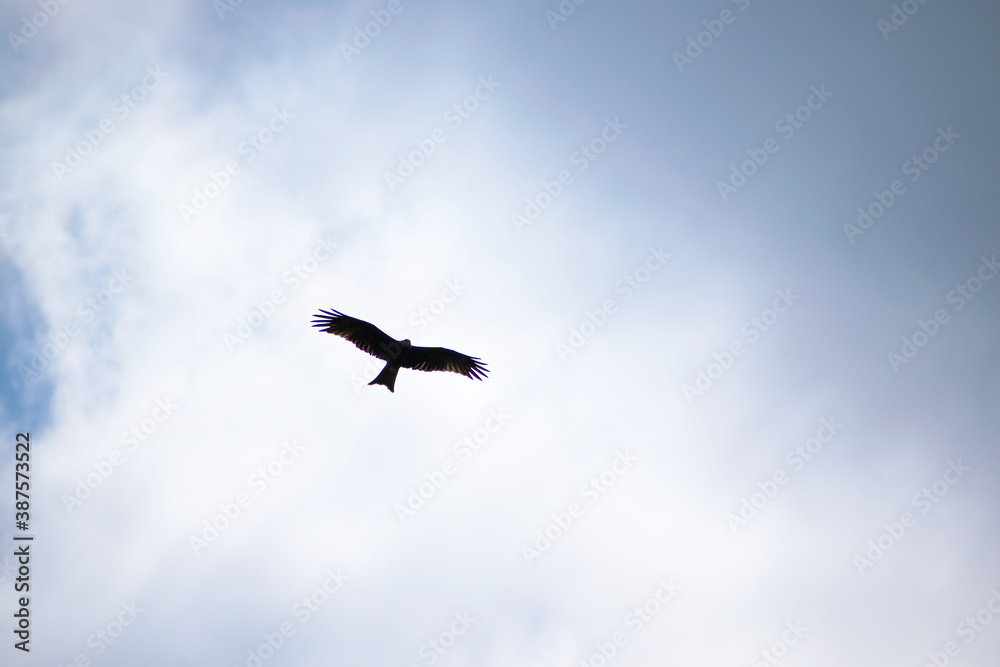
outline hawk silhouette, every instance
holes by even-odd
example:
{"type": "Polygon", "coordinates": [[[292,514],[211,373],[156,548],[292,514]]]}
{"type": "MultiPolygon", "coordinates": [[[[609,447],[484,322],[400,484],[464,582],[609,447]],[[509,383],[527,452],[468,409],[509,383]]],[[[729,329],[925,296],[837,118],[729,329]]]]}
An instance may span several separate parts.
{"type": "Polygon", "coordinates": [[[379,375],[368,385],[383,384],[393,393],[397,373],[401,367],[424,371],[449,371],[458,373],[472,379],[481,380],[487,376],[488,371],[485,364],[476,357],[471,357],[447,348],[413,346],[409,339],[397,341],[370,323],[347,316],[335,310],[322,310],[314,315],[312,325],[327,333],[335,334],[353,343],[361,350],[387,362],[379,375]]]}

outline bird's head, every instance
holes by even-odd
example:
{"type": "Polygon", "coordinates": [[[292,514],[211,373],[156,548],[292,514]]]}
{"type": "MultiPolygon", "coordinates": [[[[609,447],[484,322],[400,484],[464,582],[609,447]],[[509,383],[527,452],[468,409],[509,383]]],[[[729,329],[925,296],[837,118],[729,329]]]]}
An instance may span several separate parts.
{"type": "Polygon", "coordinates": [[[402,347],[407,348],[411,347],[411,341],[408,339],[404,339],[400,344],[402,347]]]}

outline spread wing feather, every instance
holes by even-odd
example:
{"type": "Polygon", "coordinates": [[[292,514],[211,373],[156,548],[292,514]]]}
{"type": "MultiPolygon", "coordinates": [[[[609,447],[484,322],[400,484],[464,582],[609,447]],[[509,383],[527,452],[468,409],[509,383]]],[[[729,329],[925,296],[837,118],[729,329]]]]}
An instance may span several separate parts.
{"type": "Polygon", "coordinates": [[[382,360],[389,361],[391,352],[399,350],[399,343],[372,324],[343,314],[335,310],[326,310],[320,309],[320,314],[315,314],[312,326],[317,327],[322,331],[340,336],[353,343],[361,350],[382,360]]]}
{"type": "Polygon", "coordinates": [[[456,372],[469,378],[481,380],[486,377],[488,371],[485,364],[475,357],[471,357],[446,348],[412,346],[404,355],[400,362],[402,367],[423,371],[445,371],[456,372]]]}

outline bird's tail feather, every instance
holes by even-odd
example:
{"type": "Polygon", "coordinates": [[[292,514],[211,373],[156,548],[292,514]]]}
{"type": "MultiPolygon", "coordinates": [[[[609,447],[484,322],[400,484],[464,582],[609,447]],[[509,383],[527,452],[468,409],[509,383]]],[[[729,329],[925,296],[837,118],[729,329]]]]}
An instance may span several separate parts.
{"type": "Polygon", "coordinates": [[[394,393],[394,384],[399,368],[398,366],[394,366],[391,364],[387,364],[375,379],[368,384],[370,385],[381,384],[387,387],[389,391],[394,393]]]}

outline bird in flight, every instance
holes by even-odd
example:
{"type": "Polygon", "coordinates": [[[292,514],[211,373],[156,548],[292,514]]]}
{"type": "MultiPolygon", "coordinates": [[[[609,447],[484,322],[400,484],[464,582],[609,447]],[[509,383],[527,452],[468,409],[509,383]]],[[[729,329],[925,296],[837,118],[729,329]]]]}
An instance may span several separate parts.
{"type": "Polygon", "coordinates": [[[387,362],[379,375],[368,385],[383,384],[393,393],[395,380],[400,367],[424,371],[449,371],[458,373],[472,379],[483,380],[488,372],[485,364],[476,357],[471,357],[447,348],[413,346],[408,338],[398,342],[370,323],[347,316],[335,310],[322,310],[313,316],[312,325],[327,333],[335,334],[353,343],[361,350],[387,362]]]}

